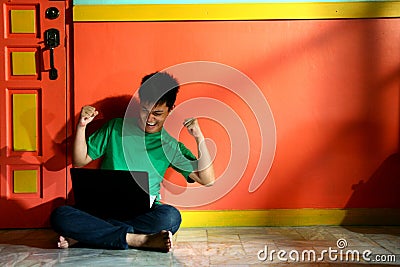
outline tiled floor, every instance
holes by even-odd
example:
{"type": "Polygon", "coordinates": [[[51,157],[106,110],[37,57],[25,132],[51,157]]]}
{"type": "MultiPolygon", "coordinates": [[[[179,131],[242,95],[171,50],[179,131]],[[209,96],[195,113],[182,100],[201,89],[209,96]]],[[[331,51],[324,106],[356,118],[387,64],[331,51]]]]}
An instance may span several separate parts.
{"type": "Polygon", "coordinates": [[[284,266],[290,264],[298,266],[386,266],[400,265],[400,227],[351,227],[329,226],[317,226],[315,227],[263,227],[241,228],[188,228],[182,229],[174,236],[175,244],[173,251],[169,253],[163,253],[137,250],[133,249],[122,251],[82,248],[71,248],[63,250],[54,248],[58,236],[51,230],[47,229],[25,230],[0,230],[0,266],[113,266],[219,266],[284,266]],[[393,261],[379,264],[376,259],[386,259],[393,261]],[[369,262],[362,258],[363,253],[366,258],[369,262]],[[395,257],[394,263],[391,256],[395,257]]]}

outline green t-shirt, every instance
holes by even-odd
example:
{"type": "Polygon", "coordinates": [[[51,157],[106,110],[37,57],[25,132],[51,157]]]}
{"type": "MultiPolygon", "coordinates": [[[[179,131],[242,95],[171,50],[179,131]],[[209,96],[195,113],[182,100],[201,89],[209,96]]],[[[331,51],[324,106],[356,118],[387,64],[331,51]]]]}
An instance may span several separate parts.
{"type": "Polygon", "coordinates": [[[197,169],[197,161],[195,156],[180,142],[168,134],[165,130],[155,133],[146,133],[138,127],[136,119],[126,119],[119,118],[110,120],[88,138],[87,142],[88,146],[88,155],[94,160],[103,156],[101,167],[103,169],[123,170],[146,171],[149,176],[149,184],[150,194],[159,198],[160,184],[168,167],[171,167],[182,174],[189,183],[194,181],[189,178],[189,174],[197,169]]]}

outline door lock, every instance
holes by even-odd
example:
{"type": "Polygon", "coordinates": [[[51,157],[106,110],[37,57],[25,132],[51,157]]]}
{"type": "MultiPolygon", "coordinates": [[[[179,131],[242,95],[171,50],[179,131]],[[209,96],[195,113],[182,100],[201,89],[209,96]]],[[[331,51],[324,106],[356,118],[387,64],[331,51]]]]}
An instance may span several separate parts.
{"type": "Polygon", "coordinates": [[[47,9],[46,10],[45,14],[46,18],[47,18],[52,20],[58,18],[60,14],[60,12],[58,8],[54,7],[50,7],[47,9]]]}
{"type": "Polygon", "coordinates": [[[46,30],[44,35],[46,48],[49,48],[50,52],[50,67],[49,76],[50,80],[54,80],[58,78],[58,72],[54,65],[54,48],[60,45],[60,37],[59,30],[52,28],[47,30],[46,30]]]}

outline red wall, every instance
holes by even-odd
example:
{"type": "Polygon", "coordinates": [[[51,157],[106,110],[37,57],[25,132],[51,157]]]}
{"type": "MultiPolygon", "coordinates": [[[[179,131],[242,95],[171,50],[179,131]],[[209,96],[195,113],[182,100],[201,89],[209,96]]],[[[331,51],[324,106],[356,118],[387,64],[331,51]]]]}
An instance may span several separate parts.
{"type": "MultiPolygon", "coordinates": [[[[216,201],[189,209],[239,209],[377,207],[400,208],[399,188],[400,174],[399,144],[400,82],[400,19],[364,19],[360,20],[325,20],[222,22],[142,22],[74,23],[74,30],[74,75],[75,113],[85,104],[97,105],[103,117],[112,117],[124,104],[112,100],[113,96],[132,94],[138,87],[142,76],[181,63],[200,60],[219,62],[237,69],[247,75],[259,87],[269,104],[275,121],[277,142],[275,157],[270,171],[263,184],[254,192],[250,193],[248,189],[259,159],[261,140],[258,126],[250,107],[231,91],[215,85],[205,84],[183,85],[176,104],[200,97],[214,98],[230,106],[245,125],[250,146],[249,162],[246,168],[237,169],[238,174],[244,172],[240,177],[231,177],[240,181],[232,190],[216,201]]],[[[214,141],[217,150],[215,164],[217,175],[221,176],[228,165],[231,153],[237,153],[224,126],[211,119],[202,119],[201,124],[206,135],[214,141]]],[[[168,187],[171,194],[183,197],[182,202],[189,201],[190,196],[184,194],[186,185],[180,177],[173,172],[168,172],[168,180],[183,187],[168,187]]],[[[194,150],[194,144],[187,134],[183,132],[178,137],[194,150]]],[[[272,148],[274,144],[264,144],[272,148]]]]}

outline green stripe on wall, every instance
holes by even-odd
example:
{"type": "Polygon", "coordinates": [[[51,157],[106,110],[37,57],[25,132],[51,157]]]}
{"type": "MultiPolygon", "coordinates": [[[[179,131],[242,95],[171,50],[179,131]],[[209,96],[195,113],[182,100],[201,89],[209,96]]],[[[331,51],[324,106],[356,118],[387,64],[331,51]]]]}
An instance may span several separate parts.
{"type": "Polygon", "coordinates": [[[389,18],[400,17],[400,1],[380,1],[378,2],[342,2],[302,3],[258,3],[236,4],[171,4],[149,5],[78,5],[73,7],[73,20],[76,22],[93,21],[170,21],[203,20],[257,20],[280,19],[328,19],[351,18],[389,18]]]}
{"type": "Polygon", "coordinates": [[[400,225],[400,209],[274,209],[270,210],[237,210],[215,211],[181,211],[182,215],[182,227],[233,227],[256,226],[301,226],[324,225],[400,225]]]}

